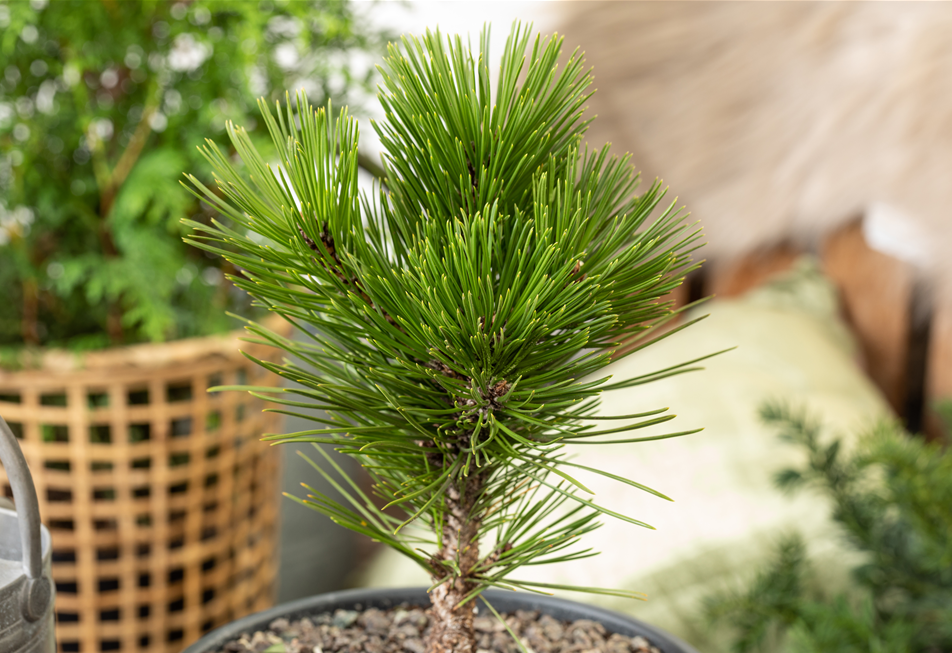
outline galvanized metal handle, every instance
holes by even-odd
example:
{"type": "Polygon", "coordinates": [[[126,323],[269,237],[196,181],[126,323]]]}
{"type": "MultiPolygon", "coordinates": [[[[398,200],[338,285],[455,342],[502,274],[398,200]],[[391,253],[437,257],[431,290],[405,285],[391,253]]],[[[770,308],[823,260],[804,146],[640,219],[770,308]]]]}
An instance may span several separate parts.
{"type": "Polygon", "coordinates": [[[21,607],[24,617],[29,621],[35,621],[44,615],[53,591],[49,579],[44,576],[41,534],[41,523],[37,495],[28,466],[14,435],[5,421],[0,416],[0,461],[4,466],[14,494],[23,554],[22,565],[28,579],[21,598],[21,607]]]}

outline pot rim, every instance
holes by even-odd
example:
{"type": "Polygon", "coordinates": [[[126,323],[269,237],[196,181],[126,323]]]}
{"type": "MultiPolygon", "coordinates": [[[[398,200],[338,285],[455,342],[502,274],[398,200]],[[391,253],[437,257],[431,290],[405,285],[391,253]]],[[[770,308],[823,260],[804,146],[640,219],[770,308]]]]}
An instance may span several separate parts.
{"type": "MultiPolygon", "coordinates": [[[[264,629],[276,618],[293,619],[346,608],[366,609],[373,607],[388,609],[403,603],[429,605],[429,599],[425,588],[364,588],[325,593],[289,602],[242,618],[213,630],[185,649],[182,653],[217,653],[224,644],[238,638],[242,634],[264,629]]],[[[537,610],[564,621],[587,619],[600,622],[611,632],[616,632],[629,637],[643,636],[664,653],[698,653],[692,646],[669,634],[637,619],[611,610],[558,597],[494,589],[489,589],[483,593],[496,610],[509,612],[517,609],[537,610]]]]}

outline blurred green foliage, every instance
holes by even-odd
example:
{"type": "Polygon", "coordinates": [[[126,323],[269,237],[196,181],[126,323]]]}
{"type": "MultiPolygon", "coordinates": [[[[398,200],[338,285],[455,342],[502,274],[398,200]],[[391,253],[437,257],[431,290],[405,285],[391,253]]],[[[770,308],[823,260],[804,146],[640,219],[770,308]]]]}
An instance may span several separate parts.
{"type": "MultiPolygon", "coordinates": [[[[734,634],[732,649],[736,653],[763,651],[790,653],[937,653],[952,650],[952,452],[942,443],[929,443],[906,434],[896,425],[882,424],[863,436],[857,451],[846,452],[838,439],[821,442],[821,426],[804,414],[780,405],[767,405],[761,413],[766,422],[779,428],[783,438],[804,450],[807,463],[801,468],[782,471],[776,478],[779,488],[791,491],[812,487],[831,499],[834,521],[849,546],[864,560],[853,571],[854,585],[850,593],[831,596],[812,573],[801,536],[786,536],[778,546],[774,560],[745,587],[709,598],[706,607],[709,620],[731,626],[734,634]]],[[[950,418],[947,406],[942,411],[950,418]]]]}
{"type": "Polygon", "coordinates": [[[208,223],[213,214],[178,183],[183,169],[207,178],[210,172],[196,148],[208,136],[226,147],[225,124],[229,119],[254,128],[258,96],[277,99],[288,89],[304,88],[313,103],[356,104],[372,84],[376,54],[383,50],[388,36],[371,30],[349,2],[195,0],[189,3],[160,0],[41,0],[0,2],[0,303],[0,360],[25,346],[65,346],[78,350],[139,341],[158,341],[217,332],[233,326],[224,310],[247,312],[243,293],[235,292],[223,273],[236,273],[219,257],[209,257],[182,242],[182,218],[208,223]]]}

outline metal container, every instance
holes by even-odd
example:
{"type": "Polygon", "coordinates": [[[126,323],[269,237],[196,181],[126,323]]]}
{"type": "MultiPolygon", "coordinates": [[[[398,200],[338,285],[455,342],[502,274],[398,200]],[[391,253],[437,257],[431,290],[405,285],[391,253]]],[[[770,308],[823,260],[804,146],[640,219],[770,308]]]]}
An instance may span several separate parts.
{"type": "Polygon", "coordinates": [[[30,472],[16,439],[5,421],[0,416],[0,458],[11,484],[17,511],[0,508],[0,653],[55,653],[54,612],[54,588],[50,574],[51,543],[49,531],[41,525],[37,497],[30,472]]]}

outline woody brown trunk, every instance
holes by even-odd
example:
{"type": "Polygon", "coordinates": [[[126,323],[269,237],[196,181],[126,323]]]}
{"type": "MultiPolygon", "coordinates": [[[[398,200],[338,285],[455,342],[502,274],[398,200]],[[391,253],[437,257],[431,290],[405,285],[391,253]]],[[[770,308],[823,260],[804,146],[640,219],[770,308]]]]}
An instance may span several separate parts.
{"type": "Polygon", "coordinates": [[[483,480],[479,473],[462,479],[447,490],[446,502],[447,512],[442,531],[442,545],[437,555],[438,559],[458,561],[461,574],[457,576],[448,568],[442,567],[451,575],[429,593],[432,604],[430,612],[431,626],[426,643],[427,653],[475,653],[476,648],[473,622],[475,601],[457,608],[459,603],[475,586],[472,580],[473,570],[479,559],[478,542],[479,519],[473,513],[473,508],[482,490],[483,480]]]}

